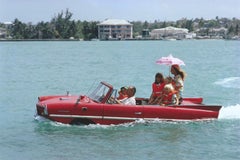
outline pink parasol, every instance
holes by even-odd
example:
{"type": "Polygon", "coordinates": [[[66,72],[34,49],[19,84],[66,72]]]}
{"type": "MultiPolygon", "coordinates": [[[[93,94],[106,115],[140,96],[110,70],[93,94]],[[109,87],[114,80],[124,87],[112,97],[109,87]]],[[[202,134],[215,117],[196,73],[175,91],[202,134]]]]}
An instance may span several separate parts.
{"type": "Polygon", "coordinates": [[[179,65],[185,65],[185,63],[181,60],[177,58],[173,57],[170,53],[170,55],[166,57],[163,57],[157,60],[156,63],[162,65],[168,65],[168,66],[176,64],[179,65]]]}

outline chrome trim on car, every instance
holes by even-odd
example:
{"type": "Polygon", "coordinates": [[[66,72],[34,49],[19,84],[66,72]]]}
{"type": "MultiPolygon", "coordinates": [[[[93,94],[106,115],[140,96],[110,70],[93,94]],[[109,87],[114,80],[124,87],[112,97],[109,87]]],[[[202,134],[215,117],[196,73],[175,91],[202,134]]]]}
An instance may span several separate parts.
{"type": "Polygon", "coordinates": [[[139,118],[123,117],[116,117],[104,116],[103,119],[112,120],[138,120],[139,118]]]}
{"type": "Polygon", "coordinates": [[[97,119],[101,119],[104,117],[100,116],[86,116],[72,115],[68,115],[54,114],[49,114],[50,117],[54,117],[65,118],[90,118],[97,119]]]}
{"type": "Polygon", "coordinates": [[[53,114],[49,114],[50,117],[54,117],[65,118],[87,118],[98,119],[113,120],[130,120],[135,121],[133,120],[138,120],[139,118],[123,117],[119,117],[103,116],[88,116],[82,115],[84,116],[78,115],[69,115],[53,114]]]}

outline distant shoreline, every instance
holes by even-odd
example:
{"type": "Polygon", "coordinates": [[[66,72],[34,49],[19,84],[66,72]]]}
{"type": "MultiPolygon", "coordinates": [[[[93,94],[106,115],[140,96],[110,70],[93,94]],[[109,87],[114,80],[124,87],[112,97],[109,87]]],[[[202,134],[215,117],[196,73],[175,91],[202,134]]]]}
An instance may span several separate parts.
{"type": "Polygon", "coordinates": [[[12,42],[16,41],[14,42],[21,41],[81,41],[83,40],[75,39],[0,39],[0,42],[7,41],[14,41],[12,42]]]}
{"type": "Polygon", "coordinates": [[[177,39],[173,40],[163,39],[130,39],[118,40],[112,39],[114,40],[90,40],[74,39],[0,39],[0,42],[24,42],[22,41],[28,42],[32,42],[36,41],[34,42],[41,41],[56,41],[54,42],[67,41],[65,42],[70,41],[68,42],[75,41],[182,41],[199,40],[227,40],[227,41],[231,40],[235,41],[239,41],[239,39],[233,40],[235,39],[218,39],[210,38],[208,39],[183,39],[179,40],[177,39]]]}

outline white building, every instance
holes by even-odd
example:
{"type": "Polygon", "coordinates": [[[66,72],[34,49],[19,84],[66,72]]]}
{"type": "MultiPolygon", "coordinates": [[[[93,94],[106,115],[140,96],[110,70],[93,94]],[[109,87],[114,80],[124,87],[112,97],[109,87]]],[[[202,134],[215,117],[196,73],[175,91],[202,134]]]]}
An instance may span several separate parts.
{"type": "Polygon", "coordinates": [[[171,27],[172,26],[164,28],[158,29],[153,29],[150,34],[153,39],[159,39],[168,37],[177,38],[185,38],[186,34],[188,34],[188,29],[183,28],[179,28],[171,27]]]}
{"type": "Polygon", "coordinates": [[[223,27],[219,28],[213,28],[209,30],[209,34],[211,37],[212,38],[222,38],[226,36],[227,34],[228,29],[223,27]]]}
{"type": "Polygon", "coordinates": [[[10,39],[13,38],[9,35],[9,31],[8,31],[13,25],[13,23],[11,22],[4,22],[3,25],[3,27],[0,27],[0,38],[3,39],[8,39],[6,38],[10,39]]]}
{"type": "Polygon", "coordinates": [[[129,23],[129,22],[125,20],[113,19],[108,19],[98,24],[98,37],[100,40],[117,39],[121,40],[122,39],[131,39],[133,36],[133,25],[129,23]]]}
{"type": "Polygon", "coordinates": [[[187,33],[185,36],[186,39],[191,39],[196,38],[196,33],[187,33]]]}
{"type": "Polygon", "coordinates": [[[7,36],[7,30],[5,28],[1,28],[0,26],[0,40],[2,38],[6,38],[7,36]]]}

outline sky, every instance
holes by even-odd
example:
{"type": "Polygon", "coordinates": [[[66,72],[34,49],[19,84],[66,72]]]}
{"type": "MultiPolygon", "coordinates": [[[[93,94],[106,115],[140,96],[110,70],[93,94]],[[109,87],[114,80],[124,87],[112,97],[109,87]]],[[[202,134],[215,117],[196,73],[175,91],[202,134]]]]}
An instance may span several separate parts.
{"type": "Polygon", "coordinates": [[[50,21],[59,13],[68,9],[73,15],[71,19],[85,21],[102,21],[109,18],[114,19],[124,19],[130,21],[143,21],[154,22],[154,20],[165,21],[175,21],[183,18],[192,19],[198,18],[211,19],[215,19],[217,15],[220,18],[240,18],[240,0],[0,0],[0,22],[11,22],[16,18],[23,22],[28,23],[28,22],[37,23],[43,21],[45,22],[50,21]]]}

